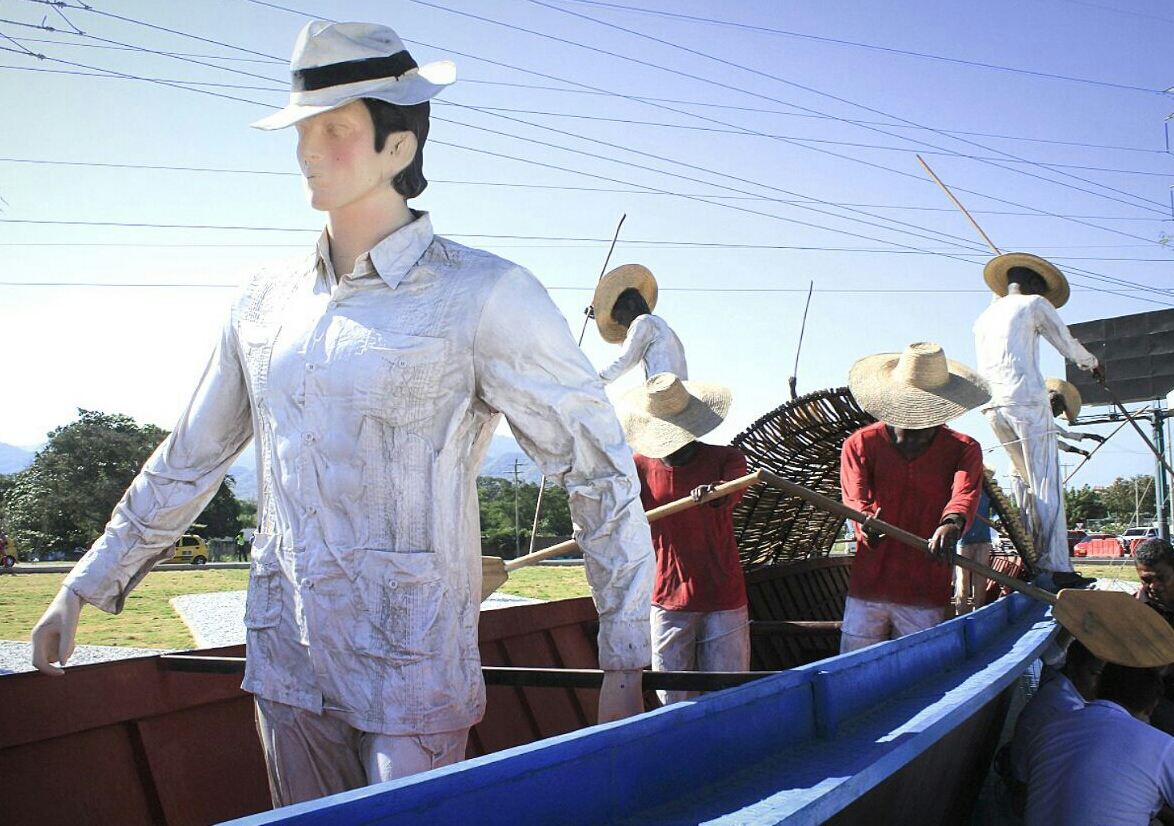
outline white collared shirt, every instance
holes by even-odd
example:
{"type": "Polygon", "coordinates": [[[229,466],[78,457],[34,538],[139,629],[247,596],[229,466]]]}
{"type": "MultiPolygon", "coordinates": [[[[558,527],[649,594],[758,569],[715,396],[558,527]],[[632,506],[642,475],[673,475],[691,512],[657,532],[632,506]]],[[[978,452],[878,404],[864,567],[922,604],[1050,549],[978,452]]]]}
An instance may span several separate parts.
{"type": "Polygon", "coordinates": [[[358,729],[392,734],[441,732],[467,727],[480,719],[485,705],[477,642],[481,571],[476,475],[499,417],[504,414],[520,444],[546,475],[565,485],[600,616],[600,662],[605,669],[640,668],[650,663],[649,603],[654,559],[631,454],[599,379],[543,288],[527,271],[507,261],[435,236],[425,213],[359,258],[352,273],[335,279],[324,239],[312,256],[258,273],[238,300],[191,404],[120,502],[105,533],[65,581],[81,597],[107,611],[119,611],[127,594],[199,514],[250,437],[257,441],[258,516],[245,621],[249,630],[245,689],[269,699],[315,711],[335,709],[358,729]]]}
{"type": "Polygon", "coordinates": [[[637,317],[629,326],[619,357],[599,374],[603,381],[609,383],[642,361],[646,380],[654,375],[664,372],[672,373],[682,380],[688,379],[687,365],[683,346],[676,334],[662,317],[651,314],[644,314],[637,317]]]}
{"type": "Polygon", "coordinates": [[[1163,804],[1174,803],[1174,737],[1132,717],[1125,708],[1109,700],[1094,700],[1082,709],[1062,714],[1043,726],[1029,745],[1028,797],[1025,823],[1030,826],[1147,826],[1163,804]]]}
{"type": "Polygon", "coordinates": [[[1051,303],[1040,295],[1024,295],[1012,290],[1005,296],[995,299],[979,317],[973,327],[978,371],[989,383],[993,397],[983,408],[1018,405],[1040,405],[1049,403],[1043,377],[1039,368],[1039,337],[1043,337],[1066,358],[1086,370],[1091,370],[1098,361],[1069,332],[1051,303]]]}

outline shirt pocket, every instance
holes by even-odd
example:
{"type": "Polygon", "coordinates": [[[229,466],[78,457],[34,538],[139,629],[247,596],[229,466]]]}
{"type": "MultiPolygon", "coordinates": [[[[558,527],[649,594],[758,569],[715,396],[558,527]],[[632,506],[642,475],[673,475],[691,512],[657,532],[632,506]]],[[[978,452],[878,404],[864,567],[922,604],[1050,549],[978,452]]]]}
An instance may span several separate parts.
{"type": "Polygon", "coordinates": [[[275,536],[256,533],[254,539],[251,555],[251,571],[246,598],[244,624],[247,629],[258,629],[276,626],[280,620],[282,605],[282,571],[277,554],[278,542],[275,536]]]}
{"type": "Polygon", "coordinates": [[[357,644],[362,652],[396,664],[407,664],[438,656],[452,647],[445,639],[442,604],[446,596],[434,553],[404,553],[368,550],[364,555],[356,585],[361,604],[357,644]]]}
{"type": "Polygon", "coordinates": [[[362,349],[362,362],[354,381],[355,404],[359,412],[393,426],[401,426],[429,418],[436,412],[442,376],[448,363],[450,343],[446,339],[400,334],[369,328],[362,349]]]}
{"type": "Polygon", "coordinates": [[[275,340],[279,329],[278,325],[264,324],[242,319],[238,324],[238,335],[243,361],[256,397],[263,395],[268,385],[269,371],[275,340]]]}

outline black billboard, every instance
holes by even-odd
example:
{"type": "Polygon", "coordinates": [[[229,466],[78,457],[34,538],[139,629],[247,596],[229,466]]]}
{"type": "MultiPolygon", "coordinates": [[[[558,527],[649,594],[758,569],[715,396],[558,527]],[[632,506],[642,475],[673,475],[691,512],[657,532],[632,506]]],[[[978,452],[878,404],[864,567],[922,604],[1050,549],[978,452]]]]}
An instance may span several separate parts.
{"type": "MultiPolygon", "coordinates": [[[[1069,325],[1070,332],[1105,365],[1108,385],[1122,402],[1141,402],[1164,398],[1174,389],[1174,308],[1069,325]]],[[[1067,379],[1077,387],[1085,404],[1106,405],[1112,403],[1104,390],[1091,375],[1069,362],[1066,369],[1067,379]]]]}

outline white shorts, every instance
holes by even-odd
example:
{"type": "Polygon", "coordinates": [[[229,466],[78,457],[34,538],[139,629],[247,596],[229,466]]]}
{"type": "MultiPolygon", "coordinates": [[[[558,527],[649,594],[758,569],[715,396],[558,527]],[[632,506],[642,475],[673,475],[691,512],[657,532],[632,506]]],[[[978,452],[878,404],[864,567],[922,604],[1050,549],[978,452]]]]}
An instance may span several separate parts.
{"type": "Polygon", "coordinates": [[[402,777],[458,762],[464,757],[469,729],[425,735],[393,735],[365,732],[355,729],[328,711],[318,714],[256,696],[257,726],[264,752],[274,806],[279,807],[402,777]]]}
{"type": "MultiPolygon", "coordinates": [[[[742,672],[749,670],[750,654],[748,607],[743,607],[724,611],[710,612],[673,611],[653,605],[650,614],[652,634],[652,669],[658,671],[742,672]]],[[[670,691],[656,692],[664,705],[697,696],[698,692],[670,691]]]]}
{"type": "Polygon", "coordinates": [[[841,636],[840,653],[845,653],[877,643],[930,628],[942,622],[945,615],[945,607],[922,607],[858,599],[849,596],[846,600],[841,636]]]}

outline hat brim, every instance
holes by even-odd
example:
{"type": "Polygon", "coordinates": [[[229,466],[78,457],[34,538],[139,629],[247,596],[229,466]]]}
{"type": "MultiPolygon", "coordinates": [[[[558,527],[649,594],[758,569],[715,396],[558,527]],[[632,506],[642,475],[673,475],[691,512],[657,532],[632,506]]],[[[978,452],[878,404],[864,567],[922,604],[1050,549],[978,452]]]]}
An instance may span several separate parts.
{"type": "Polygon", "coordinates": [[[942,425],[987,402],[991,396],[987,383],[976,371],[958,362],[947,359],[949,379],[945,384],[928,390],[894,380],[893,373],[902,353],[885,353],[862,358],[853,365],[849,373],[849,387],[858,404],[873,417],[892,426],[907,429],[923,429],[942,425]]]}
{"type": "Polygon", "coordinates": [[[594,293],[592,304],[596,322],[601,336],[607,343],[619,343],[625,340],[627,333],[627,328],[617,323],[612,317],[612,310],[619,295],[629,288],[636,288],[644,298],[650,310],[655,309],[658,295],[658,289],[656,279],[648,268],[638,264],[627,264],[613,269],[601,278],[594,293]]]}
{"type": "Polygon", "coordinates": [[[690,396],[689,402],[681,411],[666,417],[656,416],[648,411],[649,395],[644,385],[635,387],[623,394],[620,401],[619,416],[626,440],[635,452],[651,458],[664,458],[716,428],[726,419],[733,395],[728,387],[708,382],[682,381],[690,396]]]}
{"type": "Polygon", "coordinates": [[[251,124],[253,128],[269,131],[288,127],[302,120],[346,105],[361,98],[371,98],[402,106],[419,104],[431,99],[456,80],[456,67],[451,61],[438,61],[420,67],[397,78],[380,78],[333,86],[311,91],[292,92],[287,106],[251,124]]]}
{"type": "Polygon", "coordinates": [[[1064,401],[1064,414],[1069,423],[1074,423],[1078,417],[1082,404],[1082,399],[1077,388],[1067,381],[1056,378],[1048,378],[1045,382],[1045,389],[1050,392],[1054,391],[1060,393],[1064,401]]]}
{"type": "Polygon", "coordinates": [[[1057,308],[1062,307],[1070,298],[1070,288],[1067,279],[1057,267],[1041,257],[1026,253],[1006,253],[990,260],[984,268],[984,279],[990,289],[1001,297],[1008,294],[1008,271],[1014,267],[1024,267],[1037,273],[1044,279],[1046,286],[1044,296],[1057,308]]]}

